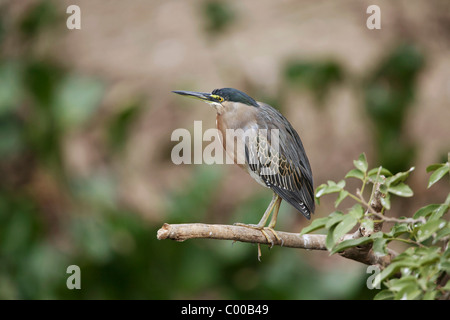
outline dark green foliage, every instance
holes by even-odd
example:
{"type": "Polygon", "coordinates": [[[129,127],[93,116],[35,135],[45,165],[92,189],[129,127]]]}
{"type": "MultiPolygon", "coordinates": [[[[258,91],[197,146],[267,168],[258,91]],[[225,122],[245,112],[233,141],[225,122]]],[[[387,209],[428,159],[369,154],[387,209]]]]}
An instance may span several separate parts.
{"type": "MultiPolygon", "coordinates": [[[[257,247],[241,243],[202,241],[173,242],[156,240],[156,233],[163,221],[144,219],[137,211],[124,205],[117,192],[121,182],[115,168],[119,166],[130,142],[129,138],[144,108],[139,98],[113,108],[117,113],[102,113],[101,103],[107,84],[101,79],[77,73],[69,65],[63,66],[41,51],[38,56],[33,46],[43,32],[62,29],[52,27],[57,23],[65,24],[52,1],[34,1],[17,25],[7,26],[4,8],[7,4],[0,4],[0,46],[6,35],[18,33],[18,44],[13,56],[6,56],[7,49],[0,54],[0,299],[159,299],[202,298],[261,299],[329,299],[372,298],[376,293],[365,288],[367,274],[364,266],[352,273],[333,267],[322,270],[307,262],[316,252],[294,252],[288,248],[263,249],[262,264],[257,261],[257,247]],[[85,175],[72,171],[64,153],[70,146],[64,145],[78,134],[89,140],[93,132],[100,137],[95,143],[101,164],[85,175]],[[70,290],[66,287],[67,267],[73,263],[81,268],[81,290],[70,290]]],[[[395,223],[389,231],[360,241],[374,242],[374,249],[382,254],[391,240],[422,242],[426,249],[414,247],[399,258],[394,266],[383,274],[383,282],[389,290],[376,297],[387,297],[434,298],[449,290],[447,286],[434,291],[433,283],[441,270],[448,270],[448,252],[434,251],[435,243],[449,237],[448,223],[442,226],[450,202],[448,197],[444,203],[434,203],[421,208],[413,218],[427,220],[414,226],[406,223],[395,223]],[[391,275],[399,270],[406,279],[396,283],[391,275]],[[410,272],[404,269],[410,264],[410,272]]],[[[214,222],[217,217],[210,209],[215,206],[224,175],[217,167],[202,166],[193,171],[189,179],[176,191],[168,192],[163,217],[172,222],[214,222]]],[[[412,102],[416,73],[420,60],[414,50],[404,49],[367,81],[367,100],[388,96],[385,101],[400,100],[403,104],[412,102]],[[391,84],[388,91],[381,84],[384,78],[391,84]]],[[[320,103],[332,87],[344,79],[344,72],[339,64],[327,61],[310,63],[301,61],[290,64],[284,72],[291,83],[310,89],[320,103]]],[[[309,231],[323,227],[331,230],[327,243],[329,248],[335,251],[356,243],[338,243],[338,237],[365,219],[360,206],[355,205],[348,211],[337,211],[328,217],[313,220],[309,231]]],[[[214,36],[226,31],[237,18],[234,9],[226,1],[208,1],[201,4],[206,31],[214,36]]],[[[235,205],[236,209],[223,219],[232,222],[257,223],[268,203],[271,194],[263,193],[235,205]]],[[[391,196],[408,195],[413,191],[404,183],[409,171],[394,176],[385,169],[380,172],[391,179],[386,187],[385,208],[389,207],[391,196]]],[[[345,189],[345,182],[331,182],[317,189],[316,196],[337,192],[336,206],[355,195],[345,189]]],[[[366,158],[361,156],[346,178],[356,178],[366,182],[376,178],[378,170],[368,170],[366,158]]],[[[403,121],[405,110],[400,118],[370,101],[370,116],[387,126],[403,121]],[[383,120],[392,116],[394,120],[383,120]]],[[[441,184],[447,179],[448,162],[430,166],[430,188],[441,184]]],[[[290,215],[281,213],[279,224],[290,215]]],[[[280,102],[274,106],[282,104],[282,94],[276,97],[280,102]]],[[[280,210],[288,210],[285,203],[280,210]]]]}
{"type": "Polygon", "coordinates": [[[23,18],[20,24],[19,28],[22,33],[22,35],[29,39],[37,36],[44,28],[48,28],[56,23],[59,17],[56,9],[52,2],[48,0],[36,2],[23,18]]]}
{"type": "MultiPolygon", "coordinates": [[[[361,154],[354,162],[355,167],[344,178],[356,178],[362,182],[362,186],[355,195],[345,189],[345,179],[337,183],[331,181],[316,188],[316,197],[317,201],[326,194],[338,193],[338,198],[335,204],[336,208],[344,198],[349,196],[357,203],[346,213],[335,211],[326,217],[314,220],[310,225],[302,230],[301,235],[320,229],[327,229],[326,245],[331,255],[349,248],[370,244],[375,254],[382,256],[387,255],[387,247],[390,242],[397,241],[407,243],[410,247],[393,259],[391,263],[384,268],[375,279],[373,286],[376,287],[383,282],[386,288],[376,294],[376,299],[432,299],[445,298],[450,295],[450,286],[448,281],[441,281],[447,277],[450,271],[448,240],[450,233],[450,223],[443,218],[450,208],[450,192],[444,202],[440,204],[430,204],[418,210],[412,218],[406,217],[391,220],[387,212],[390,208],[390,199],[392,195],[403,197],[413,197],[413,192],[409,186],[404,183],[413,169],[393,175],[387,170],[381,167],[369,170],[365,155],[361,154]],[[395,221],[391,228],[383,232],[379,231],[356,239],[339,240],[357,225],[363,226],[367,230],[374,230],[374,222],[384,220],[391,222],[395,221]],[[364,194],[365,185],[380,183],[382,209],[381,216],[374,216],[368,204],[374,196],[375,187],[367,200],[364,194]]],[[[450,152],[446,163],[432,165],[427,168],[429,172],[433,171],[429,179],[428,187],[430,187],[449,173],[450,163],[450,152]]]]}
{"type": "Polygon", "coordinates": [[[414,158],[415,148],[414,143],[407,140],[405,124],[406,114],[411,107],[414,99],[417,78],[424,65],[424,56],[416,46],[405,44],[397,47],[380,64],[367,79],[364,90],[365,94],[365,104],[367,112],[373,122],[375,144],[376,142],[378,160],[382,166],[395,172],[404,170],[408,168],[414,158]]]}
{"type": "Polygon", "coordinates": [[[318,62],[306,61],[297,61],[295,60],[288,63],[285,68],[284,74],[288,82],[296,86],[305,88],[309,90],[313,93],[316,100],[320,105],[322,104],[332,86],[342,81],[343,79],[343,71],[341,67],[337,62],[331,61],[318,62]]]}
{"type": "Polygon", "coordinates": [[[220,0],[208,0],[202,4],[203,17],[205,22],[205,29],[209,34],[215,35],[225,31],[230,24],[234,22],[236,15],[234,11],[229,2],[220,0]]]}
{"type": "MultiPolygon", "coordinates": [[[[357,89],[363,91],[365,108],[373,124],[373,137],[376,148],[377,160],[382,166],[395,172],[406,170],[411,164],[414,159],[416,148],[414,142],[406,135],[405,121],[407,112],[411,109],[414,101],[418,75],[424,66],[425,60],[424,54],[415,46],[411,44],[402,44],[392,49],[383,60],[379,62],[370,74],[354,77],[351,83],[357,84],[357,89]],[[358,86],[362,82],[362,88],[358,86]]],[[[344,81],[348,72],[338,63],[334,61],[315,61],[291,60],[284,69],[285,79],[296,88],[304,88],[310,91],[315,97],[318,106],[323,106],[326,97],[332,87],[344,81]]]]}
{"type": "MultiPolygon", "coordinates": [[[[365,276],[363,268],[356,277],[341,270],[332,270],[324,275],[287,249],[269,251],[263,247],[263,265],[257,260],[257,247],[243,243],[191,241],[182,244],[170,241],[158,241],[155,236],[163,221],[152,223],[144,219],[136,212],[124,207],[117,195],[117,187],[120,183],[119,177],[108,163],[102,163],[103,168],[84,176],[71,171],[63,154],[67,137],[75,133],[88,133],[100,124],[105,138],[98,150],[113,164],[119,164],[129,142],[128,138],[143,109],[140,99],[115,108],[119,112],[108,115],[106,119],[100,117],[100,106],[105,86],[101,80],[78,73],[42,56],[37,58],[26,44],[23,52],[13,58],[2,56],[0,62],[0,253],[0,299],[157,299],[202,298],[261,299],[338,298],[357,297],[364,288],[361,279],[365,276]],[[67,267],[74,264],[79,266],[81,271],[81,290],[70,290],[66,287],[67,267]]],[[[167,221],[185,222],[214,220],[209,209],[214,205],[224,174],[215,167],[203,166],[195,170],[182,189],[167,194],[165,209],[167,221]]],[[[46,27],[54,9],[47,7],[50,2],[38,2],[24,18],[21,29],[28,45],[46,27]]],[[[238,211],[232,216],[235,221],[255,223],[268,202],[267,193],[248,200],[238,207],[252,210],[238,211]]],[[[212,5],[212,12],[223,10],[212,5]]]]}
{"type": "Polygon", "coordinates": [[[119,112],[112,118],[108,126],[108,139],[110,148],[119,152],[121,152],[127,141],[127,138],[131,130],[133,125],[142,111],[142,105],[138,102],[132,102],[127,105],[119,112]]]}

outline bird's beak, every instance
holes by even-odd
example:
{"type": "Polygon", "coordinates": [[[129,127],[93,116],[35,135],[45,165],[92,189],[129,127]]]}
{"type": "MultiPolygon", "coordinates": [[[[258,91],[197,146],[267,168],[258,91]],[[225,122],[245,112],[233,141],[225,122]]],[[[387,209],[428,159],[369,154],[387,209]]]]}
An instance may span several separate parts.
{"type": "Polygon", "coordinates": [[[172,92],[177,94],[182,95],[189,97],[198,99],[208,103],[219,103],[222,101],[220,97],[216,95],[213,95],[209,93],[196,92],[188,91],[172,91],[172,92]]]}

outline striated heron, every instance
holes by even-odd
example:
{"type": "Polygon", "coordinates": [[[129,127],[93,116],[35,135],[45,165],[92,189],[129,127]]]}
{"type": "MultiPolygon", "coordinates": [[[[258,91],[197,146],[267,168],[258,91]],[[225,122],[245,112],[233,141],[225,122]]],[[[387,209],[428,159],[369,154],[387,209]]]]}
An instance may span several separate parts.
{"type": "Polygon", "coordinates": [[[255,100],[245,93],[239,90],[231,88],[214,89],[211,93],[206,93],[186,91],[172,91],[178,94],[199,99],[213,106],[217,111],[216,123],[220,139],[226,152],[234,162],[249,173],[252,178],[262,185],[273,190],[273,198],[258,224],[235,224],[260,230],[264,235],[269,243],[274,244],[265,230],[270,230],[278,241],[283,242],[274,230],[281,201],[284,200],[290,204],[309,219],[315,208],[312,173],[308,159],[299,135],[285,117],[278,111],[269,105],[255,100]],[[266,228],[266,222],[273,211],[272,218],[266,228]],[[231,139],[229,134],[230,130],[234,133],[231,139]],[[239,142],[243,147],[239,148],[239,142]]]}

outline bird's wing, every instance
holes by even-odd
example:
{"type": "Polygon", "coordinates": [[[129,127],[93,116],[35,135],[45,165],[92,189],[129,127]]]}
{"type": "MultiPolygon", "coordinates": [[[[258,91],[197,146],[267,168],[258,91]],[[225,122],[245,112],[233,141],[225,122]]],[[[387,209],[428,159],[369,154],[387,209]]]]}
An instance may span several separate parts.
{"type": "Polygon", "coordinates": [[[259,175],[266,185],[279,195],[283,199],[289,203],[302,213],[305,217],[309,219],[315,208],[312,174],[309,162],[299,136],[284,116],[276,110],[268,105],[260,103],[261,109],[257,122],[259,130],[257,135],[246,144],[246,160],[251,170],[259,175]]]}

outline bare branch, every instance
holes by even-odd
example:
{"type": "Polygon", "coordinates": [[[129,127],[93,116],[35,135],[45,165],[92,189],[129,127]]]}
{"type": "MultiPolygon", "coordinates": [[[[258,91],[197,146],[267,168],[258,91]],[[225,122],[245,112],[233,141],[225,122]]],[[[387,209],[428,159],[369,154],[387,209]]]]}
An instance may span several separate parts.
{"type": "MultiPolygon", "coordinates": [[[[177,241],[184,241],[190,239],[197,239],[201,238],[210,239],[228,240],[253,243],[271,245],[261,231],[241,226],[229,225],[207,224],[196,223],[190,224],[169,224],[165,223],[157,233],[157,238],[160,240],[169,239],[177,241]]],[[[312,250],[326,250],[326,235],[312,234],[301,235],[294,233],[276,231],[277,235],[283,240],[283,246],[285,247],[312,250]]],[[[386,256],[378,256],[367,246],[350,248],[340,253],[343,257],[355,260],[365,264],[373,265],[373,264],[385,267],[397,255],[394,251],[390,250],[386,256]]],[[[341,239],[344,240],[354,238],[354,235],[348,234],[341,239]]],[[[274,245],[282,245],[273,236],[274,245]]],[[[271,233],[267,229],[266,233],[271,233]]]]}
{"type": "Polygon", "coordinates": [[[396,218],[388,217],[384,215],[377,213],[376,213],[373,212],[368,215],[373,215],[385,221],[385,222],[404,223],[412,224],[421,223],[426,223],[426,219],[424,217],[420,217],[416,219],[410,218],[400,218],[402,219],[396,218]]]}
{"type": "MultiPolygon", "coordinates": [[[[230,225],[208,224],[195,223],[191,224],[169,224],[165,223],[157,233],[158,240],[169,239],[180,241],[184,241],[190,239],[205,238],[209,239],[230,240],[236,241],[271,245],[261,231],[254,229],[241,226],[230,225]]],[[[314,250],[327,250],[325,244],[325,235],[310,234],[301,236],[297,233],[292,233],[276,231],[278,235],[283,241],[283,247],[298,248],[314,250]]],[[[272,239],[274,245],[281,245],[274,236],[272,239]]],[[[266,231],[269,235],[271,231],[266,231]]]]}

